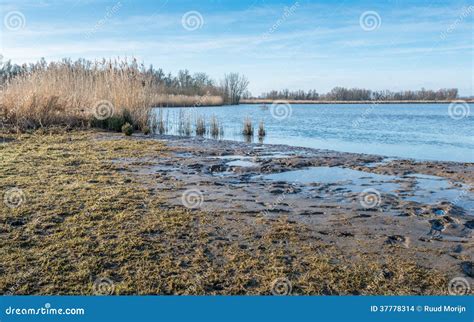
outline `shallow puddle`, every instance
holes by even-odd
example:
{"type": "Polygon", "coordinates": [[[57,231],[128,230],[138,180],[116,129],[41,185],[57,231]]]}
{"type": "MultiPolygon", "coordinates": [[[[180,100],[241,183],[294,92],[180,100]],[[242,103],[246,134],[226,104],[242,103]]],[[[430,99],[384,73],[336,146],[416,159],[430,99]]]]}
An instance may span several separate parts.
{"type": "Polygon", "coordinates": [[[414,174],[401,177],[377,174],[340,167],[311,167],[311,168],[264,175],[260,178],[276,181],[280,181],[295,182],[303,184],[331,184],[332,188],[331,191],[339,191],[333,187],[340,187],[340,191],[345,191],[360,192],[368,188],[376,189],[382,192],[394,194],[405,200],[418,202],[424,204],[436,204],[443,201],[448,201],[455,205],[464,208],[470,215],[474,214],[474,196],[468,191],[467,186],[457,187],[452,184],[445,178],[420,174],[414,174]]]}
{"type": "Polygon", "coordinates": [[[265,179],[279,181],[298,182],[304,184],[314,183],[331,184],[339,183],[344,188],[352,191],[359,192],[369,187],[385,192],[390,192],[399,188],[398,184],[390,181],[396,180],[396,176],[380,175],[346,168],[336,167],[313,167],[305,169],[272,174],[261,176],[265,179]]]}
{"type": "Polygon", "coordinates": [[[241,160],[235,160],[229,162],[225,164],[229,166],[240,167],[257,167],[258,165],[257,163],[249,161],[241,160]]]}

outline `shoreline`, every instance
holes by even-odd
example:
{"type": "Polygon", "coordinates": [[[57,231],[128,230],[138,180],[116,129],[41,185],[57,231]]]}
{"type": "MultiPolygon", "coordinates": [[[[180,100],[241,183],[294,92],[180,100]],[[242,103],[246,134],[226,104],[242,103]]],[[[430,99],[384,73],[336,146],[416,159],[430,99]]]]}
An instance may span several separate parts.
{"type": "Polygon", "coordinates": [[[474,99],[467,99],[445,100],[412,100],[390,101],[385,101],[381,100],[379,101],[375,100],[359,101],[334,101],[294,100],[274,99],[276,100],[268,99],[242,99],[239,104],[271,104],[275,102],[286,102],[292,104],[378,104],[441,104],[450,104],[456,101],[463,101],[469,104],[474,103],[474,99]]]}

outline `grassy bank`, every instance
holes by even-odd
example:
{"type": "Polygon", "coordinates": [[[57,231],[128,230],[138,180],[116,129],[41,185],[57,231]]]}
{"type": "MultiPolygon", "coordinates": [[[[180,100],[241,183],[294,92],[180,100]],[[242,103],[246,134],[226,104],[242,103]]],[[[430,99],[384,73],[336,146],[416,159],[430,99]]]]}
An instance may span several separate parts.
{"type": "Polygon", "coordinates": [[[444,275],[399,258],[404,249],[391,248],[376,258],[363,254],[355,258],[346,258],[334,244],[325,244],[310,235],[307,227],[282,217],[278,221],[262,216],[235,215],[223,209],[209,212],[188,209],[183,206],[172,206],[167,199],[167,189],[180,189],[179,179],[167,178],[176,183],[164,189],[157,188],[156,179],[151,175],[137,176],[129,166],[115,161],[123,159],[144,163],[148,156],[155,159],[173,152],[173,148],[155,140],[89,131],[61,132],[16,135],[0,133],[0,177],[3,201],[0,205],[0,293],[27,294],[229,294],[273,294],[278,281],[291,284],[291,294],[444,294],[447,283],[444,275]]]}

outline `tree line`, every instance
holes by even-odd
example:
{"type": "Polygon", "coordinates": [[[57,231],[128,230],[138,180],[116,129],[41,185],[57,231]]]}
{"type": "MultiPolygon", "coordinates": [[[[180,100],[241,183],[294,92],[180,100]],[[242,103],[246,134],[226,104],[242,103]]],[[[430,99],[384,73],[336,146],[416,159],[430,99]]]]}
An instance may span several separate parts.
{"type": "Polygon", "coordinates": [[[287,89],[281,90],[279,91],[273,90],[267,93],[264,93],[257,98],[264,99],[271,99],[275,100],[279,99],[286,100],[310,100],[333,101],[357,101],[380,100],[393,101],[414,100],[452,100],[458,98],[458,88],[445,88],[434,91],[422,88],[421,90],[409,90],[396,92],[387,90],[379,91],[374,91],[366,89],[338,87],[334,87],[330,92],[322,94],[318,93],[316,90],[310,90],[306,91],[302,90],[291,91],[287,89]]]}

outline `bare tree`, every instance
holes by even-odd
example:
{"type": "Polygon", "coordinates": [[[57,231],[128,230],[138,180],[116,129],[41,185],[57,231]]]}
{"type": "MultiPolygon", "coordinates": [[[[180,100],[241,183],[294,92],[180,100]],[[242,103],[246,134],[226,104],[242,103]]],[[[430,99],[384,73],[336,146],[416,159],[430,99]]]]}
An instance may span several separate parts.
{"type": "Polygon", "coordinates": [[[221,88],[222,94],[224,98],[224,103],[232,105],[239,104],[240,99],[241,99],[243,94],[246,92],[249,82],[245,76],[238,73],[231,73],[229,74],[225,74],[224,78],[221,82],[221,88]]]}

